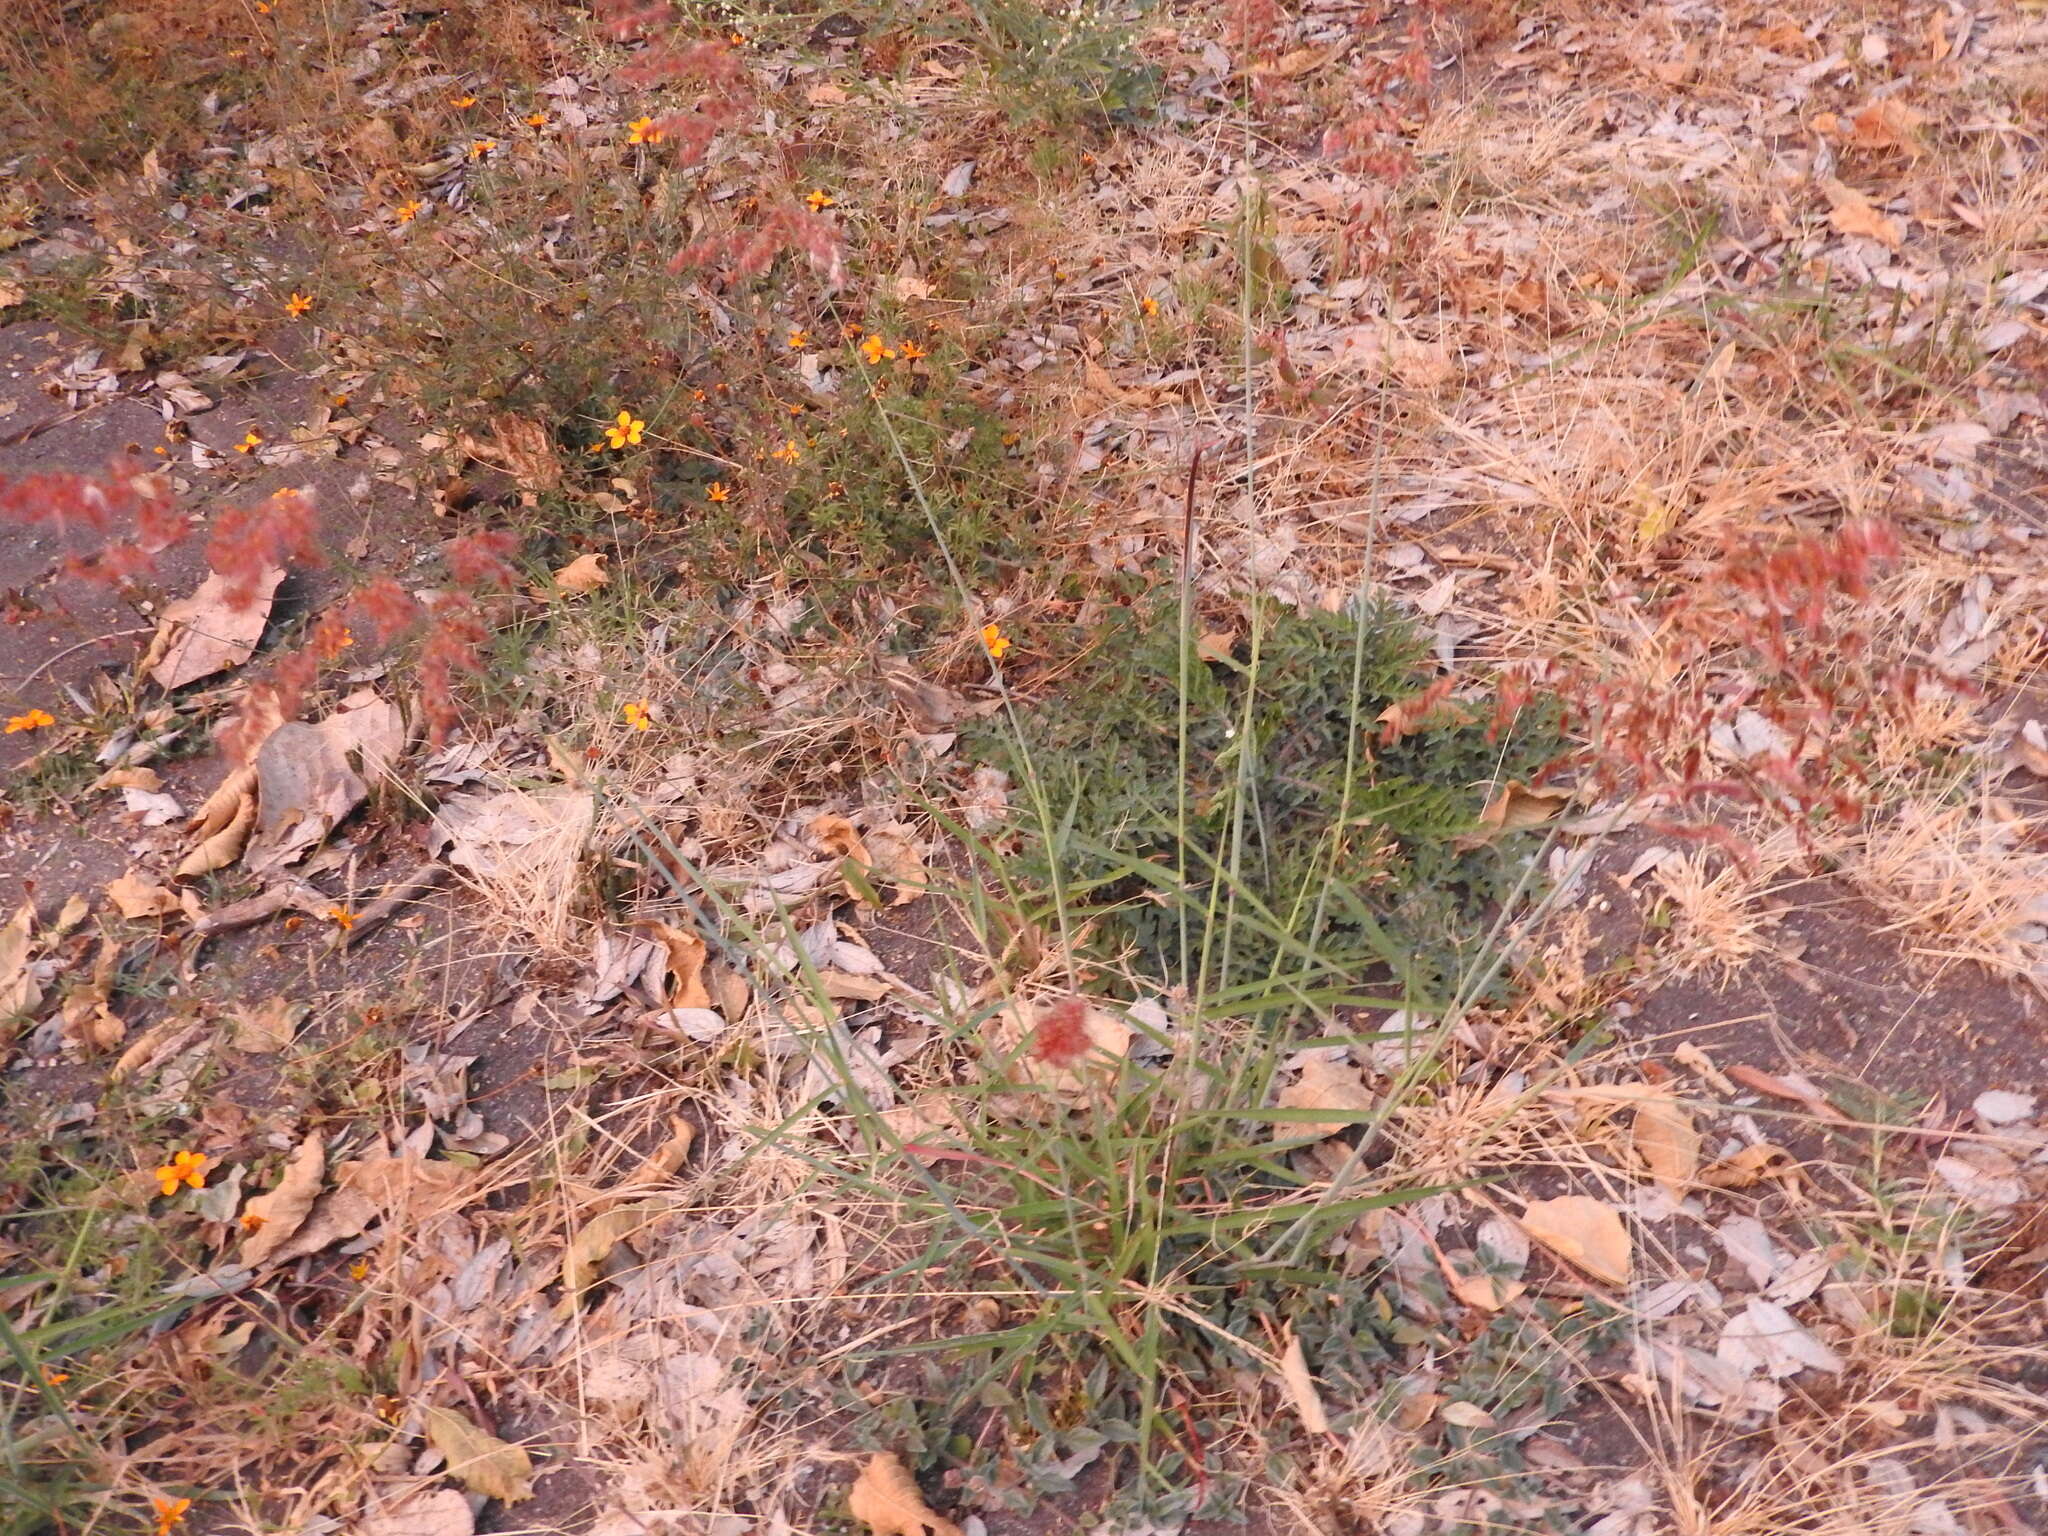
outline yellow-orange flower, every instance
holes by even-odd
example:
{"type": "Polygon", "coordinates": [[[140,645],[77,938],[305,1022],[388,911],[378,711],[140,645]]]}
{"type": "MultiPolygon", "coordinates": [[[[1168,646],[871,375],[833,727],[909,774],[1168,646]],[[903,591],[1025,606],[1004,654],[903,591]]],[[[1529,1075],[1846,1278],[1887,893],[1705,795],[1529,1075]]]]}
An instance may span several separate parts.
{"type": "Polygon", "coordinates": [[[468,152],[468,158],[473,161],[478,160],[492,153],[496,147],[496,141],[491,139],[479,139],[472,142],[468,152]]]}
{"type": "Polygon", "coordinates": [[[524,120],[528,126],[538,129],[547,126],[548,118],[544,112],[537,111],[528,115],[524,120]]]}
{"type": "Polygon", "coordinates": [[[706,489],[706,497],[709,502],[716,503],[724,503],[730,500],[730,489],[721,481],[712,481],[706,489]]]}
{"type": "Polygon", "coordinates": [[[914,341],[906,340],[901,345],[899,350],[902,359],[914,361],[923,358],[927,355],[927,350],[914,341]]]}
{"type": "Polygon", "coordinates": [[[1159,312],[1159,305],[1157,299],[1149,295],[1143,297],[1140,302],[1141,313],[1148,318],[1156,316],[1159,312]]]}
{"type": "Polygon", "coordinates": [[[285,306],[287,313],[294,319],[301,318],[313,308],[314,302],[313,297],[294,291],[290,295],[285,306]]]}
{"type": "Polygon", "coordinates": [[[394,217],[397,223],[404,224],[411,222],[422,210],[424,205],[420,199],[411,199],[397,206],[394,210],[394,217]]]}
{"type": "Polygon", "coordinates": [[[643,116],[628,124],[629,132],[628,143],[633,145],[661,143],[665,136],[663,131],[651,117],[643,116]]]}
{"type": "Polygon", "coordinates": [[[637,446],[642,442],[646,422],[633,416],[629,410],[621,410],[614,423],[603,428],[611,449],[622,450],[629,446],[637,446]]]}
{"type": "Polygon", "coordinates": [[[194,1189],[204,1188],[205,1172],[209,1160],[206,1156],[186,1150],[179,1150],[169,1163],[157,1167],[153,1172],[164,1196],[174,1195],[182,1183],[194,1189]]]}
{"type": "Polygon", "coordinates": [[[786,337],[786,346],[792,350],[800,350],[810,345],[810,339],[807,332],[800,328],[791,328],[786,337]]]}
{"type": "Polygon", "coordinates": [[[993,622],[981,628],[981,639],[986,652],[992,659],[1000,661],[1012,644],[1011,640],[1002,634],[998,625],[993,622]]]}
{"type": "Polygon", "coordinates": [[[45,1384],[52,1387],[60,1386],[71,1379],[70,1373],[57,1371],[49,1367],[44,1367],[42,1378],[45,1384]]]}
{"type": "Polygon", "coordinates": [[[890,348],[878,334],[869,334],[860,344],[859,350],[869,365],[875,365],[886,358],[893,359],[897,354],[895,349],[890,348]]]}
{"type": "Polygon", "coordinates": [[[155,1517],[155,1536],[166,1536],[183,1521],[193,1502],[188,1498],[171,1499],[151,1498],[155,1517]]]}
{"type": "Polygon", "coordinates": [[[333,922],[345,934],[355,925],[356,917],[344,907],[336,905],[328,908],[324,915],[333,922]]]}
{"type": "Polygon", "coordinates": [[[816,213],[836,204],[836,199],[821,189],[814,188],[806,197],[804,202],[816,213]]]}
{"type": "Polygon", "coordinates": [[[801,458],[801,451],[795,439],[787,439],[782,447],[773,451],[770,457],[784,463],[793,464],[801,458]]]}
{"type": "Polygon", "coordinates": [[[244,454],[252,454],[261,446],[264,440],[257,428],[251,427],[246,433],[244,439],[234,446],[236,452],[244,454]]]}
{"type": "Polygon", "coordinates": [[[628,702],[622,706],[622,714],[627,724],[636,731],[645,732],[651,728],[652,718],[648,703],[644,700],[628,702]]]}
{"type": "Polygon", "coordinates": [[[451,99],[450,105],[458,109],[467,108],[475,105],[479,99],[473,94],[465,94],[451,99]]]}
{"type": "Polygon", "coordinates": [[[8,717],[5,725],[4,734],[32,731],[53,726],[56,720],[49,713],[38,707],[21,714],[8,717]]]}

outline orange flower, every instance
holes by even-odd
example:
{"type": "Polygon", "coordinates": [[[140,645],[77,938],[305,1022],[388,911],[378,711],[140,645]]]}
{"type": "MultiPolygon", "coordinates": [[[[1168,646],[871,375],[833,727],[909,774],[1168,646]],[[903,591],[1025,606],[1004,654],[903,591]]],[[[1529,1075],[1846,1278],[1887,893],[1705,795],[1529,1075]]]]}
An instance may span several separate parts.
{"type": "Polygon", "coordinates": [[[493,152],[497,146],[495,140],[489,139],[479,139],[472,142],[469,148],[468,157],[472,162],[483,158],[493,152]]]}
{"type": "Polygon", "coordinates": [[[903,359],[913,361],[921,359],[928,355],[927,350],[914,341],[906,340],[901,345],[899,351],[903,359]]]}
{"type": "Polygon", "coordinates": [[[800,328],[791,328],[786,337],[786,346],[792,350],[801,350],[810,344],[810,339],[807,332],[800,328]]]}
{"type": "Polygon", "coordinates": [[[538,129],[547,126],[548,118],[545,112],[537,111],[528,115],[524,120],[528,126],[538,129]]]}
{"type": "Polygon", "coordinates": [[[820,212],[824,209],[836,205],[836,199],[821,189],[814,188],[804,200],[813,212],[820,212]]]}
{"type": "Polygon", "coordinates": [[[636,731],[645,732],[651,728],[652,718],[648,703],[644,700],[630,701],[622,706],[622,713],[626,723],[636,731]]]}
{"type": "Polygon", "coordinates": [[[409,223],[422,211],[424,204],[420,199],[411,199],[397,206],[393,211],[396,222],[401,225],[409,223]]]}
{"type": "Polygon", "coordinates": [[[643,116],[628,124],[629,132],[628,143],[632,145],[659,144],[665,136],[664,132],[651,117],[643,116]]]}
{"type": "Polygon", "coordinates": [[[869,365],[873,366],[886,358],[891,360],[897,356],[895,349],[890,348],[878,334],[869,334],[860,344],[859,350],[869,365]]]}
{"type": "Polygon", "coordinates": [[[233,446],[236,452],[244,454],[253,454],[262,444],[264,440],[258,429],[251,427],[247,431],[243,440],[233,446]]]}
{"type": "Polygon", "coordinates": [[[1142,314],[1148,318],[1157,316],[1159,312],[1159,305],[1157,299],[1149,295],[1142,298],[1139,306],[1142,314]]]}
{"type": "Polygon", "coordinates": [[[301,318],[313,308],[314,302],[313,297],[294,291],[290,295],[285,306],[288,315],[294,319],[301,318]]]}
{"type": "Polygon", "coordinates": [[[49,1367],[45,1367],[42,1374],[42,1378],[45,1385],[52,1387],[60,1386],[71,1379],[70,1373],[57,1371],[49,1367]]]}
{"type": "Polygon", "coordinates": [[[1011,640],[1002,634],[998,624],[990,623],[981,629],[981,639],[987,653],[993,660],[1000,661],[1012,644],[1011,640]]]}
{"type": "Polygon", "coordinates": [[[466,108],[476,105],[478,98],[473,94],[465,94],[449,100],[451,106],[460,109],[466,108]]]}
{"type": "Polygon", "coordinates": [[[343,907],[337,905],[328,907],[323,915],[334,922],[341,932],[345,933],[351,930],[355,923],[356,916],[343,907]]]}
{"type": "Polygon", "coordinates": [[[152,1504],[155,1516],[155,1536],[166,1536],[183,1521],[191,1506],[191,1498],[180,1498],[171,1500],[152,1498],[152,1504]]]}
{"type": "Polygon", "coordinates": [[[724,503],[730,500],[730,489],[721,481],[712,481],[706,489],[706,497],[709,502],[716,503],[724,503]]]}
{"type": "Polygon", "coordinates": [[[26,732],[53,726],[56,722],[49,713],[38,707],[31,709],[23,714],[8,717],[3,734],[14,734],[20,732],[26,732]]]}
{"type": "Polygon", "coordinates": [[[795,439],[787,439],[783,446],[774,451],[770,456],[778,461],[794,465],[801,458],[801,451],[795,439]]]}
{"type": "Polygon", "coordinates": [[[354,1281],[360,1283],[367,1278],[369,1271],[368,1260],[360,1258],[350,1265],[348,1272],[350,1278],[354,1281]]]}
{"type": "Polygon", "coordinates": [[[179,1150],[173,1157],[170,1163],[159,1166],[153,1171],[163,1196],[169,1196],[175,1193],[182,1183],[196,1190],[204,1187],[205,1179],[204,1171],[209,1161],[208,1157],[186,1150],[179,1150]]]}
{"type": "Polygon", "coordinates": [[[603,428],[611,449],[622,450],[629,446],[636,446],[641,443],[646,425],[644,420],[635,418],[629,410],[621,410],[614,423],[603,428]]]}

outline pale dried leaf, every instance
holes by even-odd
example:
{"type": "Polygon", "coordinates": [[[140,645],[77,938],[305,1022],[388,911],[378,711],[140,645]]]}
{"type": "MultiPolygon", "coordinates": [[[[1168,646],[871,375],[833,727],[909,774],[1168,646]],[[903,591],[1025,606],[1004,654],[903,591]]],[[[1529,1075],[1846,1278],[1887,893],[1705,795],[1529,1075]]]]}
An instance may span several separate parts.
{"type": "Polygon", "coordinates": [[[620,1242],[644,1228],[668,1208],[655,1202],[617,1206],[590,1219],[578,1230],[564,1250],[561,1273],[565,1306],[570,1305],[600,1276],[603,1264],[620,1242]]]}
{"type": "Polygon", "coordinates": [[[0,928],[0,1018],[32,1012],[42,1002],[43,990],[29,968],[30,952],[34,921],[33,903],[24,901],[4,928],[0,928]]]}
{"type": "Polygon", "coordinates": [[[1716,1347],[1717,1357],[1747,1372],[1761,1371],[1772,1380],[1780,1380],[1808,1367],[1835,1374],[1843,1367],[1840,1357],[1828,1346],[1800,1325],[1783,1306],[1760,1299],[1751,1299],[1741,1313],[1727,1324],[1716,1347]]]}
{"type": "Polygon", "coordinates": [[[1687,1109],[1667,1096],[1641,1102],[1636,1108],[1632,1129],[1632,1145],[1653,1178],[1674,1199],[1681,1198],[1699,1170],[1701,1138],[1687,1109]]]}
{"type": "Polygon", "coordinates": [[[267,1193],[250,1198],[243,1213],[246,1234],[237,1262],[250,1269],[263,1265],[289,1244],[304,1226],[322,1190],[325,1172],[325,1150],[318,1132],[306,1135],[289,1161],[277,1186],[267,1193]]]}
{"type": "Polygon", "coordinates": [[[137,919],[170,915],[180,910],[177,895],[166,887],[157,885],[132,868],[105,887],[106,894],[124,918],[137,919]]]}
{"type": "Polygon", "coordinates": [[[444,1487],[420,1489],[394,1503],[364,1514],[357,1523],[351,1536],[474,1536],[475,1522],[468,1501],[459,1490],[444,1487]]]}
{"type": "Polygon", "coordinates": [[[257,803],[253,793],[244,792],[231,819],[196,845],[175,868],[174,878],[185,879],[216,871],[232,864],[239,858],[257,819],[257,803]]]}
{"type": "Polygon", "coordinates": [[[1286,1330],[1287,1342],[1280,1359],[1280,1376],[1287,1397],[1299,1416],[1306,1431],[1311,1434],[1323,1434],[1329,1431],[1329,1422],[1317,1389],[1306,1365],[1304,1350],[1300,1339],[1290,1327],[1286,1330]]]}
{"type": "Polygon", "coordinates": [[[260,1003],[244,1005],[237,1009],[229,1039],[236,1050],[251,1054],[273,1054],[287,1049],[292,1043],[298,1026],[310,1010],[309,1005],[277,997],[260,1003]]]}
{"type": "Polygon", "coordinates": [[[667,1006],[672,1009],[704,1010],[711,1008],[712,1000],[703,976],[708,952],[706,941],[693,932],[687,932],[664,922],[649,923],[652,934],[665,950],[668,973],[667,1006]]]}
{"type": "Polygon", "coordinates": [[[910,1473],[893,1453],[873,1454],[849,1492],[847,1506],[853,1517],[867,1524],[874,1536],[963,1536],[959,1526],[930,1510],[910,1473]]]}
{"type": "Polygon", "coordinates": [[[267,566],[253,578],[230,578],[212,571],[192,595],[165,606],[157,631],[140,665],[167,692],[247,661],[253,653],[268,620],[276,590],[284,578],[284,570],[267,566]]]}
{"type": "Polygon", "coordinates": [[[482,1430],[461,1413],[443,1406],[430,1406],[422,1410],[427,1441],[447,1459],[446,1472],[474,1493],[509,1504],[532,1497],[532,1462],[526,1450],[482,1430]]]}
{"type": "Polygon", "coordinates": [[[1883,213],[1865,195],[1830,176],[1820,184],[1830,204],[1829,221],[1835,228],[1845,234],[1873,239],[1893,250],[1900,248],[1905,232],[1903,221],[1883,213]]]}
{"type": "MultiPolygon", "coordinates": [[[[1297,1079],[1279,1092],[1278,1103],[1281,1108],[1361,1112],[1375,1109],[1376,1098],[1365,1084],[1359,1069],[1348,1061],[1331,1061],[1319,1055],[1311,1055],[1303,1062],[1297,1079]]],[[[1358,1122],[1351,1118],[1328,1121],[1277,1121],[1274,1130],[1275,1140],[1321,1139],[1336,1135],[1358,1122]]]]}
{"type": "Polygon", "coordinates": [[[554,583],[557,594],[585,595],[606,585],[609,579],[607,564],[608,556],[603,553],[588,553],[577,558],[554,573],[554,583]]]}
{"type": "Polygon", "coordinates": [[[1708,1187],[1722,1189],[1741,1189],[1750,1187],[1766,1177],[1785,1177],[1797,1172],[1797,1160],[1785,1149],[1770,1142],[1745,1147],[1728,1157],[1719,1159],[1700,1170],[1697,1182],[1708,1187]]]}
{"type": "Polygon", "coordinates": [[[1610,1205],[1586,1195],[1569,1195],[1530,1203],[1520,1216],[1522,1226],[1536,1242],[1598,1279],[1617,1286],[1628,1283],[1633,1245],[1620,1214],[1610,1205]]]}

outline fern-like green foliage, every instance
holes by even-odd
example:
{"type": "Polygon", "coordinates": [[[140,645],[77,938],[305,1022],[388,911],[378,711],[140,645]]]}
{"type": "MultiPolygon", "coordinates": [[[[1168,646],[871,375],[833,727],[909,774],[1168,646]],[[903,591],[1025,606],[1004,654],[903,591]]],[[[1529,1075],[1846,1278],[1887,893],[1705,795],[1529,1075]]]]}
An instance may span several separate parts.
{"type": "Polygon", "coordinates": [[[1510,779],[1533,777],[1561,748],[1553,719],[1527,716],[1493,740],[1484,711],[1448,704],[1392,746],[1379,746],[1381,712],[1427,686],[1426,643],[1414,625],[1390,606],[1373,604],[1339,614],[1270,611],[1255,658],[1188,662],[1186,782],[1182,782],[1180,736],[1183,647],[1177,610],[1130,611],[1089,657],[1073,682],[1023,716],[1028,765],[1013,745],[987,744],[1015,772],[1036,770],[1045,784],[1055,826],[1031,829],[1022,863],[1026,880],[1049,891],[1056,859],[1065,896],[1098,919],[1097,930],[1112,946],[1132,945],[1163,980],[1191,980],[1196,965],[1227,966],[1230,977],[1357,978],[1371,970],[1428,994],[1456,972],[1523,869],[1529,838],[1469,839],[1491,790],[1510,779]]]}

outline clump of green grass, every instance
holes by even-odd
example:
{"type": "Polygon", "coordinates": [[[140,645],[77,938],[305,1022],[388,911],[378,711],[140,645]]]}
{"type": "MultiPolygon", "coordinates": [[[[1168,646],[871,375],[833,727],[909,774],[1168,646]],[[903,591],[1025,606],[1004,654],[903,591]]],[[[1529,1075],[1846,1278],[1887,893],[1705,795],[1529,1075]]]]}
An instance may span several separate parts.
{"type": "Polygon", "coordinates": [[[1446,703],[1394,742],[1381,738],[1380,717],[1425,688],[1425,644],[1413,624],[1388,606],[1372,602],[1345,614],[1275,610],[1266,621],[1256,657],[1191,658],[1171,608],[1122,610],[1061,693],[1021,713],[1016,739],[991,731],[980,746],[1018,773],[1036,772],[1051,806],[1058,836],[1027,826],[1017,879],[1024,896],[1050,897],[1057,862],[1061,895],[1092,919],[1107,946],[1134,948],[1140,971],[1188,985],[1223,968],[1237,975],[1302,973],[1311,951],[1336,970],[1383,965],[1407,987],[1439,990],[1475,953],[1489,915],[1520,878],[1529,837],[1473,837],[1494,786],[1532,777],[1563,749],[1553,718],[1539,710],[1497,733],[1480,707],[1446,703]]]}

